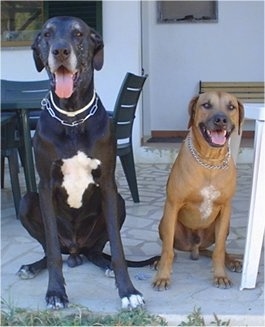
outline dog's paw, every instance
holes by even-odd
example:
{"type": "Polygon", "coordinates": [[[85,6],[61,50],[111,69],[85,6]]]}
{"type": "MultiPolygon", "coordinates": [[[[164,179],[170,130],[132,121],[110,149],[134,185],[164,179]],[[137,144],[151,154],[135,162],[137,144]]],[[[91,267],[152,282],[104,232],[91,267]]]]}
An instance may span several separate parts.
{"type": "Polygon", "coordinates": [[[154,262],[151,266],[150,264],[150,268],[156,271],[158,271],[160,259],[159,259],[155,261],[154,262]]]}
{"type": "Polygon", "coordinates": [[[16,274],[20,277],[18,278],[25,279],[31,279],[35,277],[40,271],[40,270],[37,271],[32,269],[31,266],[27,265],[22,265],[17,273],[16,274]]]}
{"type": "Polygon", "coordinates": [[[154,289],[160,291],[167,290],[169,288],[170,282],[170,278],[162,278],[156,277],[152,284],[154,289]]]}
{"type": "Polygon", "coordinates": [[[230,271],[240,273],[242,272],[242,261],[234,259],[235,260],[231,260],[227,265],[227,267],[230,271]]]}
{"type": "Polygon", "coordinates": [[[113,270],[109,268],[108,267],[105,271],[105,276],[109,278],[115,278],[115,275],[114,270],[113,270]]]}
{"type": "Polygon", "coordinates": [[[132,310],[137,308],[141,308],[144,306],[145,302],[143,296],[140,294],[133,294],[129,296],[121,298],[122,305],[122,309],[125,310],[132,310]]]}
{"type": "Polygon", "coordinates": [[[221,288],[226,289],[231,287],[232,285],[232,284],[231,280],[227,277],[225,276],[221,276],[223,277],[214,277],[214,283],[217,288],[221,288]]]}
{"type": "Polygon", "coordinates": [[[54,295],[49,295],[49,293],[47,293],[46,298],[47,309],[51,309],[56,310],[62,309],[67,307],[69,302],[66,294],[60,295],[62,296],[54,295]]]}

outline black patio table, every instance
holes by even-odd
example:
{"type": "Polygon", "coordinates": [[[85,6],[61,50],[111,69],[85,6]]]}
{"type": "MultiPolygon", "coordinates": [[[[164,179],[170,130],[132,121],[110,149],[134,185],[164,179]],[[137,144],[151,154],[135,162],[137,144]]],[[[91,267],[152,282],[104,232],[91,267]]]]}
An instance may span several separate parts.
{"type": "Polygon", "coordinates": [[[49,80],[35,81],[17,81],[1,80],[1,111],[11,111],[17,113],[19,136],[20,134],[21,149],[23,160],[26,184],[27,190],[33,192],[37,190],[33,155],[31,133],[30,121],[29,117],[32,112],[41,111],[41,100],[47,95],[49,88],[49,80]]]}

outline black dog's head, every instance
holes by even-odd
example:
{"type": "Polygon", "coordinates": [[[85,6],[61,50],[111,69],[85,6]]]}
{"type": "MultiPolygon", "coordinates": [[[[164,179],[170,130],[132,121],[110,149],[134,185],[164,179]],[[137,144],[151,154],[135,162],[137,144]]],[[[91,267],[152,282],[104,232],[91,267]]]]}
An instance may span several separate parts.
{"type": "Polygon", "coordinates": [[[51,83],[52,88],[58,97],[66,99],[71,97],[74,92],[78,89],[87,89],[87,86],[92,83],[94,69],[99,70],[103,67],[103,42],[102,38],[96,31],[85,24],[81,19],[73,17],[61,16],[63,17],[54,17],[46,21],[36,38],[32,46],[34,59],[36,67],[39,72],[44,68],[47,70],[51,83]]]}

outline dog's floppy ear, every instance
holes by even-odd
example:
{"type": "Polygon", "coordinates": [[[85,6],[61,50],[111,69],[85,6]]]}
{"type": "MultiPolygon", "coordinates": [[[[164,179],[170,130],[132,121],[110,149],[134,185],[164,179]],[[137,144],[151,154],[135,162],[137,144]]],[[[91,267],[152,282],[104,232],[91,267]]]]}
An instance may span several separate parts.
{"type": "Polygon", "coordinates": [[[190,117],[188,124],[188,129],[193,125],[195,114],[195,110],[196,104],[198,100],[199,96],[194,96],[191,100],[189,104],[189,109],[188,109],[190,117]]]}
{"type": "Polygon", "coordinates": [[[39,32],[35,39],[31,47],[31,48],[33,51],[33,57],[37,71],[40,72],[43,70],[44,66],[43,62],[40,56],[40,54],[39,45],[41,36],[39,32]]]}
{"type": "Polygon", "coordinates": [[[100,34],[98,33],[93,29],[92,29],[91,33],[91,37],[94,43],[95,43],[95,47],[93,61],[94,68],[97,70],[101,70],[104,60],[104,50],[103,52],[104,45],[103,40],[100,34]]]}
{"type": "Polygon", "coordinates": [[[241,132],[241,128],[243,124],[244,118],[244,107],[242,103],[238,100],[237,99],[238,105],[238,110],[239,108],[238,115],[238,134],[239,136],[241,132]]]}

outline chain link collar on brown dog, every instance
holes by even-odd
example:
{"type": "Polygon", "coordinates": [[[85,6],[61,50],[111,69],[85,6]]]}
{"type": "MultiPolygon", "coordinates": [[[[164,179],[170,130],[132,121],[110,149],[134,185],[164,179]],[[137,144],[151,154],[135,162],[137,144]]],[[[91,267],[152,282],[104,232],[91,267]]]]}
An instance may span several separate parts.
{"type": "Polygon", "coordinates": [[[229,165],[229,163],[231,156],[230,149],[228,149],[228,151],[223,161],[220,165],[209,164],[204,162],[201,158],[200,156],[193,146],[192,141],[190,136],[189,135],[186,139],[187,144],[188,148],[190,151],[195,160],[202,166],[207,169],[213,169],[220,170],[227,169],[229,165]]]}

